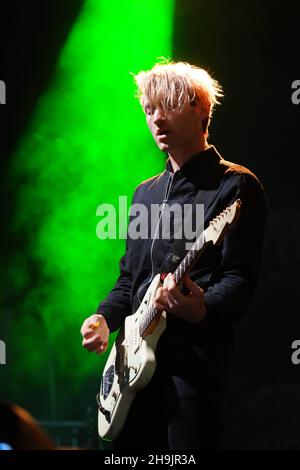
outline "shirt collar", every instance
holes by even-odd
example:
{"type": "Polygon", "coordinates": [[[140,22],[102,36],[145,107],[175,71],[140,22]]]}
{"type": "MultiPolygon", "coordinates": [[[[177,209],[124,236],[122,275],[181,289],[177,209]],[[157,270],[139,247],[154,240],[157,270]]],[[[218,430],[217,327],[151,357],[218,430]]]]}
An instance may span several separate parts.
{"type": "MultiPolygon", "coordinates": [[[[201,171],[210,170],[212,166],[217,166],[222,158],[221,156],[213,145],[209,145],[208,148],[194,155],[186,162],[182,166],[179,171],[184,174],[188,174],[194,171],[201,171]]],[[[169,172],[173,172],[172,164],[169,157],[166,162],[166,170],[169,172]]]]}

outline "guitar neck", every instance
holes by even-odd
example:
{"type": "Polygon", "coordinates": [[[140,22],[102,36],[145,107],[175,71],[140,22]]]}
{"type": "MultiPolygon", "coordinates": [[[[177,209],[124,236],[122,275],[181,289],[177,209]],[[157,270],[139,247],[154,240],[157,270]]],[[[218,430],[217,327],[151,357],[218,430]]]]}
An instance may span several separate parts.
{"type": "Polygon", "coordinates": [[[210,222],[208,226],[199,236],[179,265],[173,273],[175,282],[178,285],[184,274],[188,272],[193,264],[208,245],[209,244],[213,244],[215,245],[221,242],[229,226],[238,220],[240,214],[241,200],[237,199],[230,207],[228,207],[219,214],[212,220],[210,222]]]}
{"type": "Polygon", "coordinates": [[[200,255],[204,250],[208,243],[204,240],[206,240],[205,235],[205,230],[197,239],[179,265],[176,269],[173,274],[174,278],[176,284],[179,284],[184,274],[188,272],[193,264],[194,264],[200,255]]]}
{"type": "MultiPolygon", "coordinates": [[[[205,230],[197,239],[187,254],[183,259],[173,274],[175,279],[176,284],[178,284],[185,273],[189,270],[200,254],[204,249],[207,244],[204,242],[205,238],[205,230]]],[[[155,318],[159,317],[161,312],[160,312],[151,305],[140,320],[139,329],[140,336],[144,336],[150,330],[148,330],[152,323],[155,318]]]]}
{"type": "MultiPolygon", "coordinates": [[[[173,274],[175,282],[178,286],[183,276],[183,275],[189,271],[198,258],[209,244],[213,244],[215,245],[221,242],[229,226],[238,220],[240,214],[241,200],[237,199],[230,207],[228,207],[219,214],[212,220],[210,221],[209,225],[197,238],[193,245],[174,272],[173,274]]],[[[151,305],[140,321],[140,334],[141,336],[147,333],[149,327],[155,318],[159,316],[160,312],[151,305]]],[[[161,276],[161,282],[163,277],[161,276]]]]}

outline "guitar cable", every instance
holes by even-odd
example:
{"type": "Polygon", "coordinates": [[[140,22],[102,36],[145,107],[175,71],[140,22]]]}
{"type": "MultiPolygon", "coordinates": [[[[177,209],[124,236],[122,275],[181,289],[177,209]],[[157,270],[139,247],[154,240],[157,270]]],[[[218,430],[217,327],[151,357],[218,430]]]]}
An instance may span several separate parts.
{"type": "Polygon", "coordinates": [[[152,281],[154,273],[153,251],[154,244],[159,227],[160,223],[166,203],[167,203],[170,192],[172,185],[174,175],[175,174],[170,172],[168,182],[167,180],[166,188],[164,196],[160,214],[159,218],[154,235],[152,242],[150,251],[151,267],[151,273],[150,278],[145,280],[144,282],[139,288],[137,294],[139,304],[140,302],[141,304],[140,293],[142,288],[143,288],[152,281]]]}

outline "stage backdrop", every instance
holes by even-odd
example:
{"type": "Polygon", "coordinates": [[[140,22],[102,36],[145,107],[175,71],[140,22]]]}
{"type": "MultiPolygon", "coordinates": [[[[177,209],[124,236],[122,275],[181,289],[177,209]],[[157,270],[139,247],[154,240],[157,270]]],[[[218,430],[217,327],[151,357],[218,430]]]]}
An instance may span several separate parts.
{"type": "Polygon", "coordinates": [[[101,0],[54,0],[50,2],[13,2],[1,11],[0,46],[1,186],[2,308],[0,322],[0,399],[15,402],[25,407],[43,424],[59,444],[77,444],[92,448],[101,448],[105,445],[97,439],[95,399],[105,358],[90,355],[82,349],[79,331],[83,319],[93,312],[112,286],[118,273],[118,261],[124,250],[124,240],[97,238],[98,205],[111,202],[122,213],[119,196],[130,196],[140,181],[162,171],[165,157],[158,152],[146,127],[143,114],[136,99],[132,73],[149,68],[161,57],[189,61],[208,69],[222,84],[225,95],[221,106],[216,109],[210,129],[210,140],[226,159],[246,166],[258,176],[266,190],[269,208],[262,269],[257,291],[246,316],[236,326],[237,338],[234,360],[228,381],[224,448],[267,449],[297,448],[300,444],[300,353],[300,330],[298,290],[300,226],[298,196],[298,131],[300,112],[300,74],[297,30],[300,8],[296,0],[285,4],[271,1],[163,0],[116,2],[101,0]]]}

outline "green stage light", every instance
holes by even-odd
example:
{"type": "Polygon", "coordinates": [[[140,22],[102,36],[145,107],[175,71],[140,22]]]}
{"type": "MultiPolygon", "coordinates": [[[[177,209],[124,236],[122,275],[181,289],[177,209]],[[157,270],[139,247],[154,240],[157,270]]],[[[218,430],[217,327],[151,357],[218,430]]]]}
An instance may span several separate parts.
{"type": "Polygon", "coordinates": [[[103,361],[99,356],[88,355],[81,347],[79,328],[84,318],[94,312],[99,302],[112,287],[118,274],[118,261],[124,250],[124,240],[99,240],[96,236],[97,217],[96,210],[98,205],[104,203],[117,204],[120,195],[131,196],[136,185],[142,180],[160,172],[164,165],[163,155],[156,149],[145,123],[143,113],[135,96],[135,86],[131,74],[152,67],[160,56],[171,57],[174,0],[134,0],[112,2],[108,0],[87,0],[80,15],[70,34],[58,60],[57,67],[48,90],[40,98],[30,124],[15,153],[11,173],[13,180],[18,186],[16,212],[12,228],[24,238],[23,251],[15,255],[11,271],[12,280],[17,289],[26,289],[26,298],[18,306],[18,330],[23,331],[14,347],[19,366],[12,371],[11,380],[15,380],[15,394],[49,383],[53,417],[61,407],[65,415],[68,411],[67,398],[52,398],[65,386],[68,390],[58,395],[66,395],[89,375],[94,375],[97,384],[103,361]],[[17,382],[21,369],[26,372],[28,379],[21,392],[17,392],[17,382]]]}

